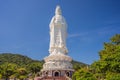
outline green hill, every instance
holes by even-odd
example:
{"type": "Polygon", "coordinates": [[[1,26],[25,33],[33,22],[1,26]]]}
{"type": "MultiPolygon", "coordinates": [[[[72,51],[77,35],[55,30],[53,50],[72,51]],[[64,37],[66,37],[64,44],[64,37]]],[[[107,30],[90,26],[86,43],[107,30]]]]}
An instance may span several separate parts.
{"type": "Polygon", "coordinates": [[[6,63],[6,62],[10,63],[14,63],[20,66],[23,66],[29,64],[33,62],[38,62],[43,63],[43,61],[34,60],[26,56],[25,56],[18,54],[7,53],[3,53],[1,54],[0,55],[0,64],[6,63]]]}
{"type": "MultiPolygon", "coordinates": [[[[1,53],[0,56],[0,64],[6,63],[6,62],[10,63],[14,63],[20,66],[23,66],[29,64],[33,62],[37,62],[44,63],[43,59],[42,61],[34,60],[26,56],[21,55],[19,54],[5,53],[1,53]]],[[[73,59],[72,63],[74,67],[75,64],[75,66],[79,66],[82,67],[88,65],[86,64],[81,62],[75,61],[73,59]]]]}

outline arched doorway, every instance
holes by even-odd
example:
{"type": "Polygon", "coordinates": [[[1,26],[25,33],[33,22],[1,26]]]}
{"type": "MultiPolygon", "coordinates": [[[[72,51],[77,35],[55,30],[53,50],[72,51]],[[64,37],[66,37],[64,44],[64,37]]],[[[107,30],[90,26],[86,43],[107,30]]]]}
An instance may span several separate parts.
{"type": "Polygon", "coordinates": [[[54,74],[55,78],[56,77],[60,76],[60,72],[59,71],[55,71],[54,74]]]}
{"type": "Polygon", "coordinates": [[[57,72],[55,72],[55,77],[58,77],[59,75],[59,73],[57,72]]]}
{"type": "Polygon", "coordinates": [[[69,78],[70,74],[69,71],[68,73],[67,71],[66,74],[69,78]]]}

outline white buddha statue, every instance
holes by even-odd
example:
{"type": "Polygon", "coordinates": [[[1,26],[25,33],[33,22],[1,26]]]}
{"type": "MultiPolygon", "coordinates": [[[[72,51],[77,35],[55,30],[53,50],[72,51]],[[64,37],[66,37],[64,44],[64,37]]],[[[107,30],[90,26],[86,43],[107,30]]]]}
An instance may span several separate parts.
{"type": "Polygon", "coordinates": [[[58,6],[56,7],[55,16],[54,15],[50,23],[50,46],[49,50],[50,54],[55,54],[59,53],[66,54],[68,52],[66,47],[66,43],[67,31],[67,25],[65,20],[63,16],[62,17],[62,13],[60,7],[61,6],[58,6]]]}

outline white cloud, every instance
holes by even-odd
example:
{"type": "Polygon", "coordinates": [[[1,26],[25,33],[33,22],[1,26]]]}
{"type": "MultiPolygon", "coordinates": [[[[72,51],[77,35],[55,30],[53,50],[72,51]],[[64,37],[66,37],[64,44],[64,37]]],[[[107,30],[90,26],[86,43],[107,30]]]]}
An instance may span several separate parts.
{"type": "Polygon", "coordinates": [[[91,42],[98,41],[98,40],[106,37],[116,35],[114,34],[120,33],[120,27],[108,26],[104,27],[100,27],[96,29],[91,30],[87,30],[83,32],[76,33],[70,34],[68,34],[68,39],[72,39],[73,41],[77,38],[81,41],[87,42],[91,42]]]}
{"type": "Polygon", "coordinates": [[[88,32],[82,32],[80,33],[68,34],[68,38],[78,37],[88,35],[88,32]]]}

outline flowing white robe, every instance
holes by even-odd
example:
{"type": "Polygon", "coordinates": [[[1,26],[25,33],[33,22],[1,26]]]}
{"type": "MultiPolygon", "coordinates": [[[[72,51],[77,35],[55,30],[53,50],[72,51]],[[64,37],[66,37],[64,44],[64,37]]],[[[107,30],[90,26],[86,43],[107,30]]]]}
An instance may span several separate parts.
{"type": "Polygon", "coordinates": [[[50,23],[50,45],[49,52],[52,53],[55,51],[56,51],[56,53],[60,51],[62,51],[63,54],[67,53],[66,43],[67,31],[67,25],[65,20],[63,16],[61,15],[55,15],[52,19],[50,23]]]}

